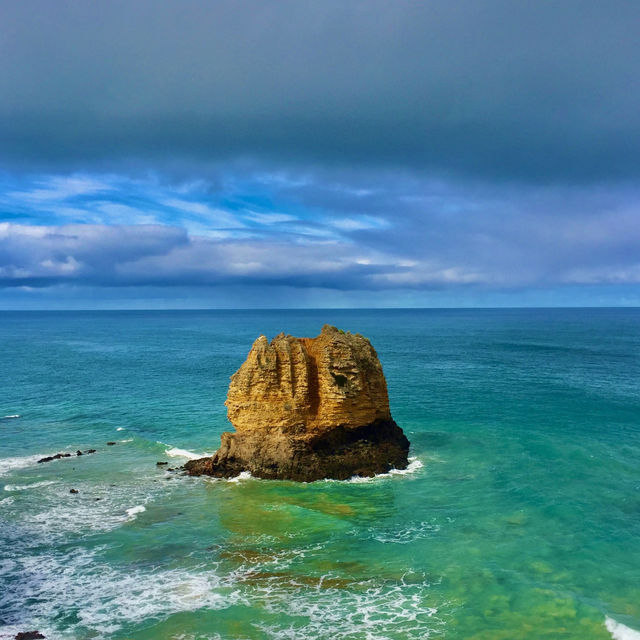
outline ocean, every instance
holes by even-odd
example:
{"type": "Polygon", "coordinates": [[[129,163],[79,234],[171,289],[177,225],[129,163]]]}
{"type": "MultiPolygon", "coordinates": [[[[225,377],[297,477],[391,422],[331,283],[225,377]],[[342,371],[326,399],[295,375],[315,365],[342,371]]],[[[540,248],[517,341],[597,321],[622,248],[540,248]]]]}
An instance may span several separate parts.
{"type": "Polygon", "coordinates": [[[37,629],[49,639],[203,640],[208,639],[381,639],[514,640],[518,639],[633,640],[640,638],[640,309],[520,309],[516,310],[355,310],[128,312],[2,312],[0,322],[0,639],[37,629]],[[167,470],[214,449],[228,424],[223,404],[229,380],[260,333],[316,336],[325,322],[368,336],[377,350],[387,378],[392,414],[412,443],[408,470],[374,478],[300,484],[241,477],[231,480],[188,478],[167,470]],[[60,452],[74,455],[39,465],[37,459],[60,452]]]}

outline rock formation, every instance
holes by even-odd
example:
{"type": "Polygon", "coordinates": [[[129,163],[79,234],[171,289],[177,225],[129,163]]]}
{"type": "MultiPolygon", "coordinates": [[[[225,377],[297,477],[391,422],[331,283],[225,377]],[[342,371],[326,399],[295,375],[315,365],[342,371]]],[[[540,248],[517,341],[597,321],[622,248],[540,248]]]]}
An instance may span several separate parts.
{"type": "Polygon", "coordinates": [[[226,404],[229,419],[237,431],[223,433],[220,447],[214,456],[190,461],[184,466],[188,474],[230,477],[249,470],[255,477],[309,481],[325,478],[346,479],[354,475],[369,476],[407,466],[409,442],[391,416],[385,378],[376,353],[369,340],[358,334],[346,333],[326,324],[320,335],[312,339],[280,334],[269,343],[265,336],[260,336],[254,343],[245,362],[231,378],[226,404]]]}

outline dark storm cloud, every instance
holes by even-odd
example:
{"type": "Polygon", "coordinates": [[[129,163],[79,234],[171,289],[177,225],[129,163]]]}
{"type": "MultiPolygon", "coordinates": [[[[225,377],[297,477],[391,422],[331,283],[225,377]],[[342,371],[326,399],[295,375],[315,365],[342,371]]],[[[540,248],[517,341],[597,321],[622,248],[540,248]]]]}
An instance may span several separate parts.
{"type": "Polygon", "coordinates": [[[582,181],[639,177],[640,168],[640,42],[637,33],[640,9],[636,2],[457,1],[263,2],[259,0],[60,2],[28,0],[0,5],[0,158],[5,166],[110,166],[129,157],[157,164],[179,156],[195,162],[246,156],[291,163],[403,166],[498,179],[582,181]]]}

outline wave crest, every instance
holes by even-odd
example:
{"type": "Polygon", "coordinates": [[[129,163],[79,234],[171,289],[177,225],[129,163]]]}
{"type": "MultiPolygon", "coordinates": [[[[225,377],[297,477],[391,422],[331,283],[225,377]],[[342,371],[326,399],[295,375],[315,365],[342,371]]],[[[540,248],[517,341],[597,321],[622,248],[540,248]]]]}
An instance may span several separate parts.
{"type": "Polygon", "coordinates": [[[607,616],[605,621],[605,625],[608,631],[611,633],[613,640],[640,640],[640,632],[633,629],[622,624],[607,616]]]}

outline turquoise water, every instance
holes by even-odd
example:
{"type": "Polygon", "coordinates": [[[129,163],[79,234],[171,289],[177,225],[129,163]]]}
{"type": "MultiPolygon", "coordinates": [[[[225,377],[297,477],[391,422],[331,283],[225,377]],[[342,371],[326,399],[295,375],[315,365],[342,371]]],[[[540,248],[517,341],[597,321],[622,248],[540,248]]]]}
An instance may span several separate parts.
{"type": "Polygon", "coordinates": [[[0,638],[11,638],[19,631],[39,629],[49,638],[170,639],[190,640],[246,638],[513,640],[522,638],[633,639],[640,626],[640,310],[586,310],[144,312],[0,313],[0,419],[0,435],[0,638]],[[316,335],[325,321],[370,337],[380,356],[388,382],[392,413],[413,443],[411,472],[364,481],[299,484],[242,478],[227,482],[184,478],[155,465],[159,460],[182,465],[181,454],[213,452],[227,426],[223,404],[229,377],[241,363],[257,334],[316,335]],[[41,456],[90,448],[98,453],[36,465],[41,456]]]}

